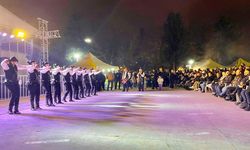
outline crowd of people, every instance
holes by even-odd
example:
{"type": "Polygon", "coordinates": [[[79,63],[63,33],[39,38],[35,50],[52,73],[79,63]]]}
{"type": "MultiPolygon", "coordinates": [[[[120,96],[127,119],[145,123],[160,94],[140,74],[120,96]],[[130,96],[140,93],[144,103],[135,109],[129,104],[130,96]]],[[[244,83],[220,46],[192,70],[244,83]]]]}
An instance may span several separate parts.
{"type": "Polygon", "coordinates": [[[175,72],[167,69],[163,69],[163,67],[158,68],[160,69],[154,69],[149,71],[145,71],[141,68],[138,69],[138,71],[129,71],[128,68],[121,69],[118,71],[112,72],[108,72],[106,76],[106,78],[108,82],[107,87],[107,91],[112,90],[119,90],[121,89],[121,85],[123,85],[123,91],[127,91],[130,89],[136,89],[139,91],[143,91],[146,89],[159,90],[163,90],[163,87],[175,88],[174,87],[176,79],[177,76],[176,76],[175,72]]]}
{"type": "Polygon", "coordinates": [[[186,89],[190,90],[199,91],[204,93],[207,92],[211,92],[214,96],[223,98],[224,100],[228,101],[232,101],[241,108],[247,111],[250,111],[250,88],[249,84],[250,80],[250,68],[245,66],[243,63],[240,67],[227,68],[221,69],[194,70],[187,70],[179,71],[176,73],[177,77],[176,84],[177,85],[186,89]]]}
{"type": "Polygon", "coordinates": [[[36,61],[29,61],[27,65],[22,65],[18,64],[18,60],[15,56],[9,59],[5,59],[0,63],[5,73],[5,77],[6,79],[5,84],[11,93],[11,99],[9,105],[9,114],[20,114],[19,109],[20,89],[18,81],[18,70],[26,70],[28,75],[28,81],[27,86],[29,91],[31,111],[33,111],[41,109],[40,104],[40,83],[45,91],[46,107],[53,107],[57,104],[62,104],[69,101],[70,102],[92,96],[96,96],[98,91],[107,90],[107,91],[114,90],[122,90],[123,92],[127,92],[131,89],[136,89],[143,92],[147,89],[158,90],[163,90],[163,87],[170,87],[168,88],[181,87],[190,90],[205,92],[211,91],[215,96],[223,98],[228,101],[233,101],[243,109],[250,112],[250,89],[249,85],[250,73],[250,69],[243,65],[239,68],[221,69],[193,70],[187,69],[188,70],[176,71],[162,68],[145,71],[141,68],[136,71],[131,71],[125,67],[113,72],[109,72],[105,74],[99,70],[89,69],[74,66],[66,67],[55,66],[51,67],[48,63],[44,63],[41,69],[36,61]],[[62,93],[62,86],[65,86],[65,91],[62,93]]]}

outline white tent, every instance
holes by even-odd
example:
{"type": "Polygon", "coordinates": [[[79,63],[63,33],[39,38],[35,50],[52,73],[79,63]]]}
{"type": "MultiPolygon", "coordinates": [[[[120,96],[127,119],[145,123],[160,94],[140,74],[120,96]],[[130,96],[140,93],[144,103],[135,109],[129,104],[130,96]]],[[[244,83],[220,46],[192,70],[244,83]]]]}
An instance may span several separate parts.
{"type": "Polygon", "coordinates": [[[114,71],[119,70],[119,67],[117,66],[113,66],[104,62],[103,61],[99,59],[91,53],[89,52],[88,54],[83,57],[80,61],[75,64],[74,65],[74,66],[83,67],[90,69],[90,68],[99,69],[103,69],[109,71],[107,70],[114,71]]]}
{"type": "Polygon", "coordinates": [[[0,33],[2,29],[3,30],[10,32],[11,32],[15,29],[19,29],[24,30],[24,31],[28,33],[26,34],[33,35],[38,31],[37,29],[26,22],[18,17],[14,14],[2,6],[0,4],[0,33]]]}
{"type": "MultiPolygon", "coordinates": [[[[34,36],[38,31],[37,29],[20,18],[11,12],[7,9],[0,5],[0,32],[3,33],[7,33],[8,35],[13,34],[13,33],[15,30],[19,30],[25,32],[26,36],[26,37],[31,38],[35,37],[34,36]]],[[[20,64],[26,64],[27,62],[27,58],[26,56],[28,52],[24,51],[24,49],[27,50],[21,43],[17,44],[17,40],[13,39],[12,41],[9,37],[5,36],[7,37],[0,36],[0,57],[1,59],[6,58],[8,58],[12,56],[16,56],[19,61],[20,64]],[[10,45],[8,46],[6,48],[6,45],[10,45]]],[[[26,42],[26,47],[28,44],[28,42],[26,42]]],[[[0,73],[1,74],[2,74],[1,70],[0,73]]]]}

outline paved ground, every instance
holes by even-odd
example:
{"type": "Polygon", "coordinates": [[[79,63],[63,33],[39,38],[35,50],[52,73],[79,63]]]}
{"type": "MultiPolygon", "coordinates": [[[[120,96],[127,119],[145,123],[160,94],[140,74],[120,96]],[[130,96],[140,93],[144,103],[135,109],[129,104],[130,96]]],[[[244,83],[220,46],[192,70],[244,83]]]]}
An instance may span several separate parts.
{"type": "Polygon", "coordinates": [[[99,150],[172,150],[192,149],[203,150],[209,149],[213,150],[250,149],[250,112],[246,112],[240,109],[233,104],[214,97],[209,94],[203,94],[196,92],[179,90],[177,91],[155,92],[146,92],[142,93],[134,92],[125,93],[119,92],[108,92],[100,93],[98,97],[93,97],[72,103],[69,103],[52,108],[43,107],[43,110],[34,112],[30,111],[26,101],[22,99],[21,110],[23,114],[19,116],[6,114],[5,110],[6,102],[0,102],[0,149],[5,150],[12,150],[16,149],[29,150],[52,150],[56,149],[61,150],[90,150],[94,149],[99,150]]]}

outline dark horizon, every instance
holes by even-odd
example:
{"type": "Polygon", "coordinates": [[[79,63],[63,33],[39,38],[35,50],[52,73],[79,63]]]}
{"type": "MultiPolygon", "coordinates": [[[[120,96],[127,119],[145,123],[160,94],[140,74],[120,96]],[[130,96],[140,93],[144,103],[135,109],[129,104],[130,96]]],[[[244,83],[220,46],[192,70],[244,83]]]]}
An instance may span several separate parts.
{"type": "MultiPolygon", "coordinates": [[[[205,26],[208,28],[208,32],[212,32],[212,28],[216,21],[222,16],[230,18],[237,27],[237,32],[243,33],[242,37],[238,40],[231,43],[232,45],[226,50],[234,57],[243,57],[250,60],[250,57],[246,55],[250,48],[248,42],[250,38],[248,34],[250,31],[250,22],[248,18],[250,17],[250,1],[244,0],[230,1],[222,0],[218,1],[214,0],[205,0],[201,1],[197,0],[192,0],[188,1],[184,0],[159,0],[155,1],[149,0],[139,0],[135,1],[131,0],[106,0],[105,2],[100,0],[45,0],[41,1],[25,0],[20,1],[16,0],[0,0],[0,4],[8,9],[15,14],[35,27],[37,26],[36,18],[39,17],[43,18],[49,21],[49,27],[51,30],[56,29],[60,29],[62,36],[63,36],[61,40],[52,41],[51,49],[51,54],[53,55],[55,51],[61,51],[67,53],[68,49],[72,47],[84,49],[84,45],[81,40],[85,37],[89,36],[93,38],[96,44],[95,47],[102,49],[104,53],[109,53],[109,52],[115,56],[117,51],[127,47],[128,40],[132,40],[139,35],[142,30],[146,39],[142,43],[146,46],[142,49],[152,48],[155,49],[158,44],[154,44],[160,41],[163,34],[163,24],[170,12],[177,12],[181,14],[186,29],[195,27],[202,28],[205,26]],[[149,43],[151,42],[155,45],[151,47],[143,43],[149,43]],[[72,31],[73,27],[76,31],[72,31]],[[64,43],[68,43],[68,45],[64,45],[64,43]],[[82,35],[75,35],[79,33],[82,35]]],[[[207,38],[211,38],[204,45],[205,56],[210,58],[210,48],[214,43],[212,37],[207,36],[207,38]]],[[[111,60],[109,63],[122,63],[115,60],[113,62],[113,56],[103,58],[97,51],[97,55],[106,61],[111,60]]],[[[151,50],[145,50],[148,54],[151,50]]],[[[56,62],[61,60],[55,60],[56,62]]]]}

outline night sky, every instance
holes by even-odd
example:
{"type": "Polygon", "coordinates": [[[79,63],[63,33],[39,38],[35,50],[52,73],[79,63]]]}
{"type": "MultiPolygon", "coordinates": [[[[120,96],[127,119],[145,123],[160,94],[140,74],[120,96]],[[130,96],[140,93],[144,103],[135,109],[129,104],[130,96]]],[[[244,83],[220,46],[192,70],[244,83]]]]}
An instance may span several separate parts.
{"type": "MultiPolygon", "coordinates": [[[[60,29],[63,35],[72,14],[78,14],[85,20],[86,24],[81,26],[83,31],[86,31],[85,36],[89,35],[96,38],[96,40],[109,40],[109,38],[103,38],[103,34],[108,34],[112,35],[114,30],[119,29],[121,33],[133,32],[139,28],[143,28],[153,37],[161,37],[162,26],[164,21],[169,13],[170,12],[180,12],[187,27],[193,25],[212,24],[221,16],[229,16],[232,20],[236,21],[243,31],[250,31],[250,0],[171,0],[0,0],[0,4],[31,24],[36,27],[37,26],[36,17],[40,17],[48,20],[50,29],[60,29]]],[[[243,46],[239,52],[243,54],[250,49],[245,50],[247,46],[243,46]]],[[[249,37],[245,35],[245,41],[248,41],[249,37]]]]}
{"type": "Polygon", "coordinates": [[[247,0],[230,0],[232,1],[224,0],[45,0],[39,1],[35,0],[0,0],[0,4],[4,6],[25,20],[36,26],[36,22],[35,18],[38,16],[42,18],[45,18],[50,21],[52,26],[55,27],[56,26],[63,30],[64,24],[68,19],[71,13],[78,12],[82,14],[85,17],[93,21],[102,21],[103,17],[107,17],[113,13],[115,14],[119,14],[121,18],[128,19],[128,16],[134,16],[141,17],[145,19],[152,24],[161,26],[168,13],[172,11],[176,11],[180,12],[183,16],[186,23],[189,23],[195,20],[197,21],[210,22],[215,19],[219,16],[225,15],[229,15],[236,19],[241,21],[245,23],[249,22],[250,12],[250,2],[247,0]]]}

